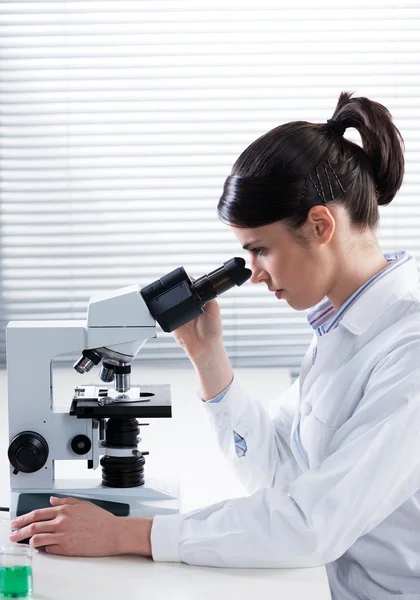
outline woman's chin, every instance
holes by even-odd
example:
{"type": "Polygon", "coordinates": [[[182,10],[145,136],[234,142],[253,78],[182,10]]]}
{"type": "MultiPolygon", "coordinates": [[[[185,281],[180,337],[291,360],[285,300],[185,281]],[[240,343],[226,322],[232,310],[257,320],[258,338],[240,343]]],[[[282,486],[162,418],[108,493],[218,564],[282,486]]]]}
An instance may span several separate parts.
{"type": "Polygon", "coordinates": [[[287,296],[287,294],[283,295],[282,294],[282,299],[284,299],[291,308],[297,311],[302,311],[310,309],[313,305],[313,304],[308,303],[308,301],[304,302],[306,301],[296,298],[291,298],[287,296]]]}

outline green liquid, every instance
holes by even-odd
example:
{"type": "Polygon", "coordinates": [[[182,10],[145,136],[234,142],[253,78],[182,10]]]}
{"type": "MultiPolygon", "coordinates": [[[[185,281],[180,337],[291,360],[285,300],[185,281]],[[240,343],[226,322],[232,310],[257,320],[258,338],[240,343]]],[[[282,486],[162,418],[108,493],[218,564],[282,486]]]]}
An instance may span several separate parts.
{"type": "Polygon", "coordinates": [[[0,567],[0,598],[25,598],[32,594],[32,567],[28,566],[14,566],[12,567],[0,567]]]}

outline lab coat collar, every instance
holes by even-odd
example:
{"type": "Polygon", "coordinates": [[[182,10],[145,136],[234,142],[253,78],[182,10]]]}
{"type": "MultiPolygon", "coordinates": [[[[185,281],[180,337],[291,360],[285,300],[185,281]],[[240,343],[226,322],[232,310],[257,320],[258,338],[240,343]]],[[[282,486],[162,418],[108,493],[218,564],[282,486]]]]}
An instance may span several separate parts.
{"type": "Polygon", "coordinates": [[[340,324],[352,333],[356,335],[361,335],[366,332],[370,325],[392,305],[396,301],[404,297],[408,292],[416,287],[419,281],[419,277],[414,257],[410,257],[407,261],[388,273],[382,278],[372,284],[348,310],[343,317],[340,324]]]}

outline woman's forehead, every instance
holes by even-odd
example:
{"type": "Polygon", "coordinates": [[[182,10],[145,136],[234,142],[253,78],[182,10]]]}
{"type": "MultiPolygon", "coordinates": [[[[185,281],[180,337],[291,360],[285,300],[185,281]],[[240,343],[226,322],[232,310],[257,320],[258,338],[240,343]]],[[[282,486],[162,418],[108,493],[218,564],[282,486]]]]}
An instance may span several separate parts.
{"type": "Polygon", "coordinates": [[[231,226],[231,228],[235,236],[245,249],[249,246],[260,243],[263,243],[271,240],[279,235],[280,231],[284,231],[284,227],[279,221],[271,224],[255,228],[242,228],[231,226]]]}

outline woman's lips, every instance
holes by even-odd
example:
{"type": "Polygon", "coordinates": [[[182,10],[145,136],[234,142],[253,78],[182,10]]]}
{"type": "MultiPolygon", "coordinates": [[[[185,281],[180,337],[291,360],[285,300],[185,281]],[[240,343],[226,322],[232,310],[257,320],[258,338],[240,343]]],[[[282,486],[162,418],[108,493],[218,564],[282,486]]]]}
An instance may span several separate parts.
{"type": "Polygon", "coordinates": [[[279,299],[281,299],[283,291],[281,288],[279,291],[278,289],[275,293],[275,296],[279,299]]]}

